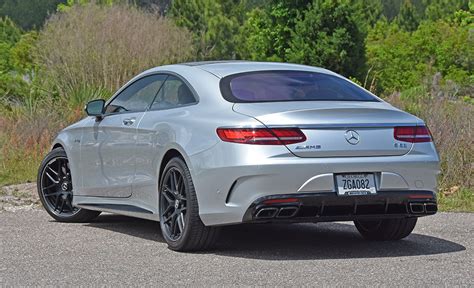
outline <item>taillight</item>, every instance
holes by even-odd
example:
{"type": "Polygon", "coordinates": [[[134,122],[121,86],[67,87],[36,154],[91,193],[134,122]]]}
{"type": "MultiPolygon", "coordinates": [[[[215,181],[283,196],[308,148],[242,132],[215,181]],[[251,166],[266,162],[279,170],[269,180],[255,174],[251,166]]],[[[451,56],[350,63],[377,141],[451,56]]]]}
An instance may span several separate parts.
{"type": "Polygon", "coordinates": [[[414,143],[427,142],[431,142],[432,140],[431,134],[429,130],[426,126],[402,126],[400,127],[395,127],[394,130],[394,137],[395,139],[400,141],[414,143]]]}
{"type": "Polygon", "coordinates": [[[217,133],[221,140],[228,142],[247,144],[270,145],[284,145],[302,142],[306,141],[306,137],[300,129],[296,128],[274,128],[270,129],[264,128],[218,128],[217,133]]]}

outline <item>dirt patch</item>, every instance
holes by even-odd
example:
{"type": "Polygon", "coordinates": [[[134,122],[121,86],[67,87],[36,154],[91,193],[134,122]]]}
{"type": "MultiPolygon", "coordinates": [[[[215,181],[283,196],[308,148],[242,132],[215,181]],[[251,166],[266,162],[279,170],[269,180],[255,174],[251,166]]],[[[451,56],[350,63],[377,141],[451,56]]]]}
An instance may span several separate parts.
{"type": "Polygon", "coordinates": [[[21,184],[5,186],[0,188],[0,210],[14,211],[19,210],[39,208],[40,202],[37,192],[36,185],[35,183],[24,183],[26,184],[21,184]]]}

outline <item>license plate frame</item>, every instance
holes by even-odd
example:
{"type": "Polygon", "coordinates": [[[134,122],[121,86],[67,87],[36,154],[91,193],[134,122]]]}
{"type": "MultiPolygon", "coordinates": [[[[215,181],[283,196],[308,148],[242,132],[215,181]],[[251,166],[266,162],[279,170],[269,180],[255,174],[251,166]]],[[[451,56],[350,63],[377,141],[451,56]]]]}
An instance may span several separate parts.
{"type": "Polygon", "coordinates": [[[338,196],[354,196],[377,195],[375,177],[374,173],[341,173],[335,175],[336,192],[338,196]]]}

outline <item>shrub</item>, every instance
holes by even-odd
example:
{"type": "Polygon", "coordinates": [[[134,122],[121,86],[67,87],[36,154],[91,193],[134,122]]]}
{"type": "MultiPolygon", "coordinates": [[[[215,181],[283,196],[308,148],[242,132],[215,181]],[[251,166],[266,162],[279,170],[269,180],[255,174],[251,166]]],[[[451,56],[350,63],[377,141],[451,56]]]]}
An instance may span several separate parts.
{"type": "Polygon", "coordinates": [[[28,71],[34,65],[33,80],[23,92],[21,97],[13,98],[0,95],[0,145],[0,184],[33,181],[40,161],[50,147],[51,140],[62,128],[84,116],[83,107],[88,100],[96,98],[109,98],[112,93],[136,74],[148,68],[169,63],[185,61],[192,53],[192,39],[186,29],[176,27],[170,21],[129,6],[99,6],[92,4],[71,7],[65,12],[53,16],[38,35],[29,35],[15,51],[15,57],[25,64],[21,67],[28,71]],[[30,58],[25,47],[34,46],[35,57],[30,58]]]}
{"type": "Polygon", "coordinates": [[[392,94],[387,100],[396,106],[418,116],[426,122],[432,133],[440,158],[441,173],[439,177],[439,188],[442,193],[448,191],[454,187],[465,189],[472,192],[474,188],[473,176],[474,154],[474,147],[473,143],[474,135],[474,130],[472,129],[474,122],[474,106],[459,100],[455,100],[459,89],[454,83],[439,86],[435,75],[433,83],[408,90],[401,93],[392,94]]]}
{"type": "MultiPolygon", "coordinates": [[[[231,15],[225,13],[223,5],[225,1],[207,0],[174,0],[171,4],[170,14],[176,24],[181,27],[185,27],[193,32],[193,39],[196,50],[196,58],[205,60],[212,59],[220,59],[233,58],[235,42],[234,34],[238,31],[237,19],[231,15]]],[[[232,4],[238,7],[240,4],[232,4]]]]}
{"type": "Polygon", "coordinates": [[[66,12],[55,15],[48,21],[39,36],[38,45],[38,57],[42,70],[40,77],[45,79],[48,90],[58,92],[61,98],[69,98],[86,86],[113,91],[117,89],[137,73],[152,67],[186,60],[192,54],[192,46],[190,34],[184,29],[176,27],[173,23],[156,15],[144,12],[129,6],[100,6],[92,4],[88,4],[74,7],[66,12]]]}
{"type": "Polygon", "coordinates": [[[346,76],[360,76],[364,68],[365,60],[364,41],[365,35],[359,26],[355,15],[357,11],[349,1],[314,0],[308,8],[296,22],[296,25],[291,38],[289,47],[286,52],[288,61],[291,62],[324,67],[346,76]]]}
{"type": "Polygon", "coordinates": [[[433,75],[440,71],[444,77],[464,85],[473,85],[472,75],[474,51],[474,43],[471,30],[466,24],[460,24],[452,23],[441,20],[434,22],[424,22],[412,33],[402,30],[395,24],[390,24],[386,21],[381,20],[370,31],[366,40],[367,64],[372,69],[370,77],[374,77],[380,92],[390,93],[395,91],[399,91],[418,86],[426,75],[433,75]]]}

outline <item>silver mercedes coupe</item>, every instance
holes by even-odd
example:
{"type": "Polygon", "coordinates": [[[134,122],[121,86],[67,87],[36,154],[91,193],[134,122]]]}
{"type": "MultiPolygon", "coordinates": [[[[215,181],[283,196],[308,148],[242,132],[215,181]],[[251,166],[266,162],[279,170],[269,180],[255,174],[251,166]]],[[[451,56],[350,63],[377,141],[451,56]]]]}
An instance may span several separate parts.
{"type": "Polygon", "coordinates": [[[60,132],[40,167],[38,175],[38,193],[47,212],[59,222],[88,222],[103,212],[108,212],[159,221],[162,233],[170,249],[184,251],[208,249],[216,239],[219,226],[243,223],[282,223],[336,221],[353,221],[363,238],[371,240],[397,240],[408,236],[414,228],[418,217],[435,214],[437,210],[436,190],[439,159],[429,130],[422,120],[394,107],[340,75],[321,68],[292,64],[237,61],[219,61],[177,64],[153,68],[138,75],[117,91],[110,100],[93,100],[86,105],[87,117],[60,132]]]}

